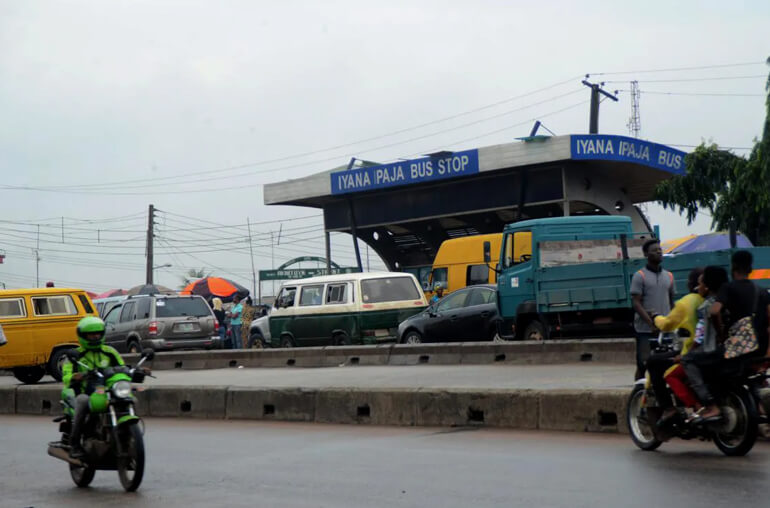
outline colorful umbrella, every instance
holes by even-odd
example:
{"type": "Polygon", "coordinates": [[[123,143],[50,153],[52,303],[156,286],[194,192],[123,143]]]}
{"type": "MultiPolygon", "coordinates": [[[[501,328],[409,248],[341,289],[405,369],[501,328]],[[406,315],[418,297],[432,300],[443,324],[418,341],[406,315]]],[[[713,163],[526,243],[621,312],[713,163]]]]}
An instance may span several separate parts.
{"type": "Polygon", "coordinates": [[[122,296],[126,295],[126,291],[122,289],[113,289],[102,293],[95,296],[94,299],[98,299],[116,296],[122,296]]]}
{"type": "MultiPolygon", "coordinates": [[[[703,252],[707,252],[730,248],[729,232],[715,232],[702,235],[692,235],[676,240],[670,241],[671,245],[664,247],[664,254],[677,254],[703,252]]],[[[750,240],[742,234],[737,234],[736,245],[737,248],[748,248],[753,246],[750,240]]]]}
{"type": "Polygon", "coordinates": [[[236,294],[243,298],[249,295],[249,290],[238,284],[230,280],[218,277],[207,277],[192,282],[179,292],[183,295],[199,295],[208,300],[213,297],[219,297],[225,302],[231,301],[236,294]]]}

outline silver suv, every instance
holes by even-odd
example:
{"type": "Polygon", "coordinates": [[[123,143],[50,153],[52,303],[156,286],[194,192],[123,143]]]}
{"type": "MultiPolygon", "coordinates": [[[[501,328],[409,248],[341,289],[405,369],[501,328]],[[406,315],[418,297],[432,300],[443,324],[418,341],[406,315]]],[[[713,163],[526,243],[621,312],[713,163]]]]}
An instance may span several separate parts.
{"type": "Polygon", "coordinates": [[[144,348],[152,348],[157,351],[187,349],[216,349],[221,347],[218,331],[218,324],[212,310],[203,298],[198,296],[160,295],[130,297],[112,308],[104,318],[106,326],[105,343],[122,352],[139,352],[144,348]]]}

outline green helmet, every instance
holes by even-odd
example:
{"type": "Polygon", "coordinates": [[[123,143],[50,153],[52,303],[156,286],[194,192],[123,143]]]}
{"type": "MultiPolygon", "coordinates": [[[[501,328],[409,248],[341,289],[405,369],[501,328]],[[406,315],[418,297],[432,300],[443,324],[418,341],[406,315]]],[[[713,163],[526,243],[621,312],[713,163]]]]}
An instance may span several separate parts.
{"type": "Polygon", "coordinates": [[[80,320],[77,326],[77,333],[81,347],[87,350],[97,350],[104,343],[105,327],[105,323],[98,317],[89,316],[80,320]],[[86,334],[98,334],[98,338],[89,338],[86,334]]]}

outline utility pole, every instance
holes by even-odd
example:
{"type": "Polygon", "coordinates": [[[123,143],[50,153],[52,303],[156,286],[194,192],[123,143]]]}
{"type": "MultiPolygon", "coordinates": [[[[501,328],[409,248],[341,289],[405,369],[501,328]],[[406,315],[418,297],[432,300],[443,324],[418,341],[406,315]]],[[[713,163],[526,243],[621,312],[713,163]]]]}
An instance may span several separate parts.
{"type": "Polygon", "coordinates": [[[638,81],[635,80],[630,82],[630,92],[632,100],[632,112],[627,124],[630,134],[634,137],[638,138],[641,131],[640,108],[640,92],[638,84],[638,81]]]}
{"type": "MultiPolygon", "coordinates": [[[[599,107],[601,98],[600,94],[616,102],[618,101],[618,98],[614,95],[606,91],[601,87],[605,84],[603,82],[598,84],[590,83],[585,79],[581,81],[583,84],[591,89],[590,115],[589,126],[589,134],[598,134],[599,124],[599,107]]],[[[589,78],[587,74],[585,78],[589,78]]]]}
{"type": "MultiPolygon", "coordinates": [[[[253,296],[257,296],[256,283],[256,274],[255,270],[253,249],[251,228],[250,227],[250,219],[247,217],[248,236],[249,242],[251,262],[252,274],[252,283],[253,281],[252,294],[253,296]]],[[[257,301],[257,305],[261,303],[261,301],[257,301]]]]}
{"type": "Polygon", "coordinates": [[[154,221],[155,209],[153,204],[150,204],[148,211],[148,224],[146,244],[146,253],[147,257],[146,272],[146,284],[153,284],[153,268],[154,264],[153,255],[154,225],[154,221]]]}
{"type": "MultiPolygon", "coordinates": [[[[274,247],[274,244],[273,231],[270,232],[271,244],[271,269],[275,269],[274,247]]],[[[275,297],[275,281],[272,281],[272,296],[275,297]]]]}
{"type": "Polygon", "coordinates": [[[35,252],[36,260],[36,288],[40,288],[39,277],[39,268],[40,258],[39,254],[40,234],[40,226],[38,223],[37,228],[37,240],[35,252]]]}

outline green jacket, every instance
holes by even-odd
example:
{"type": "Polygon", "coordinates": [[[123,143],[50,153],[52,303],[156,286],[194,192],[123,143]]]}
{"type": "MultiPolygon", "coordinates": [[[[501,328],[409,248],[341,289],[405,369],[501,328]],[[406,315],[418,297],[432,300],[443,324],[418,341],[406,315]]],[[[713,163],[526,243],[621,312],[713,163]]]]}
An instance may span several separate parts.
{"type": "MultiPolygon", "coordinates": [[[[71,379],[74,372],[79,372],[86,373],[97,368],[103,368],[126,365],[118,352],[110,346],[102,345],[98,351],[86,350],[79,346],[76,350],[80,356],[79,362],[89,366],[87,368],[79,364],[74,365],[67,359],[62,366],[62,380],[65,388],[76,388],[70,386],[71,379]]],[[[80,389],[85,388],[82,383],[80,389]]]]}

